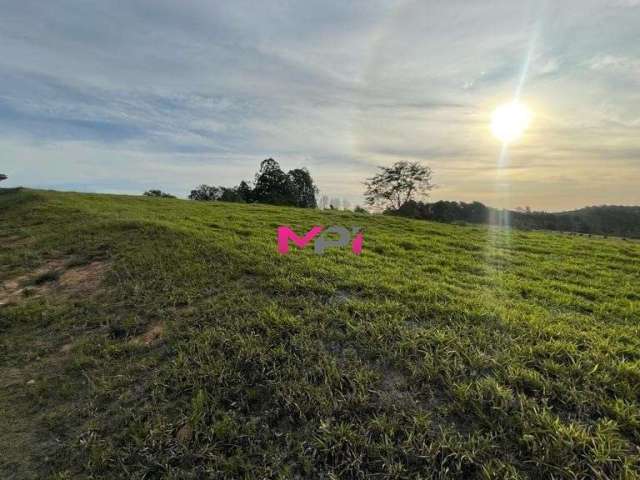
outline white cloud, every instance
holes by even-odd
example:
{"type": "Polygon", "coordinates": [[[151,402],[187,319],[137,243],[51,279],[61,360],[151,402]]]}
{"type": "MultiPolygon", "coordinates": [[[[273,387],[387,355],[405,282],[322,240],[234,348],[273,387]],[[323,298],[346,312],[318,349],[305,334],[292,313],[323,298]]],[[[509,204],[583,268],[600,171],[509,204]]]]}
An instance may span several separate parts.
{"type": "MultiPolygon", "coordinates": [[[[179,194],[202,182],[231,184],[252,176],[262,158],[273,155],[287,168],[308,165],[325,193],[361,202],[362,180],[373,173],[375,165],[408,158],[431,163],[442,186],[437,195],[490,202],[499,145],[489,136],[487,124],[491,109],[512,97],[533,44],[522,96],[536,112],[532,129],[512,154],[518,174],[510,173],[518,203],[540,208],[564,208],[589,203],[595,194],[586,176],[595,169],[604,175],[610,158],[616,157],[616,168],[625,172],[619,192],[630,192],[626,185],[638,170],[640,94],[638,90],[640,47],[637,41],[640,17],[629,9],[636,1],[571,0],[566,2],[504,1],[490,3],[419,1],[291,2],[204,2],[193,0],[135,0],[115,8],[97,0],[48,2],[24,1],[4,4],[0,25],[0,142],[3,168],[14,182],[32,185],[138,192],[157,185],[179,194]],[[544,179],[569,177],[581,178],[571,196],[564,195],[562,183],[545,183],[544,179]]],[[[621,200],[640,202],[640,194],[623,193],[621,200]]]]}
{"type": "Polygon", "coordinates": [[[640,82],[640,58],[612,55],[597,55],[590,60],[589,65],[592,70],[629,74],[635,76],[640,82]]]}

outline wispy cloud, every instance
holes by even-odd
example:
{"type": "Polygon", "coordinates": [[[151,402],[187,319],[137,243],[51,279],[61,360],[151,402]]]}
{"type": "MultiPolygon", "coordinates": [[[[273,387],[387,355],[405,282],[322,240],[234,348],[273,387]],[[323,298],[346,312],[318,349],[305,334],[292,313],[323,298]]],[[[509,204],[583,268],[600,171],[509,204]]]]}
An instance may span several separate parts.
{"type": "Polygon", "coordinates": [[[496,1],[491,3],[418,1],[290,2],[139,0],[114,5],[96,1],[3,2],[0,23],[0,168],[8,173],[13,184],[135,193],[158,186],[183,195],[198,182],[233,183],[252,175],[261,159],[273,155],[287,168],[308,165],[325,193],[361,202],[362,180],[373,173],[375,166],[406,158],[423,160],[435,169],[440,197],[491,202],[499,146],[489,135],[488,118],[494,106],[512,97],[533,35],[537,36],[522,96],[537,114],[530,132],[510,153],[511,202],[540,208],[568,208],[588,203],[639,203],[640,193],[631,187],[640,181],[640,114],[640,42],[640,6],[633,0],[574,0],[558,3],[496,1]],[[571,195],[567,195],[567,182],[547,180],[572,178],[571,195]]]}

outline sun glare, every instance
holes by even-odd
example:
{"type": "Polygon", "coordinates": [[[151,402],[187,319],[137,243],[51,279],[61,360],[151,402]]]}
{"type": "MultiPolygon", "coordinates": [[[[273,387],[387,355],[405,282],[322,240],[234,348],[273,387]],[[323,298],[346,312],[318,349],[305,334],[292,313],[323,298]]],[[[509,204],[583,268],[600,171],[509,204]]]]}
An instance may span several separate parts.
{"type": "Polygon", "coordinates": [[[495,109],[492,115],[491,130],[495,137],[504,143],[510,143],[519,139],[531,122],[532,115],[529,109],[520,102],[516,101],[499,106],[495,109]]]}

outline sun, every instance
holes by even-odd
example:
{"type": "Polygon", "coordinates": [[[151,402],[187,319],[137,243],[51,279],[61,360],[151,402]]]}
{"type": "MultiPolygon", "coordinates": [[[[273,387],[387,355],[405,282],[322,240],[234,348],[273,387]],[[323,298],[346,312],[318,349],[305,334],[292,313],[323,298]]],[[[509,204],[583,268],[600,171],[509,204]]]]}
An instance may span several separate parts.
{"type": "Polygon", "coordinates": [[[496,108],[492,114],[491,129],[494,136],[505,144],[514,142],[520,138],[531,122],[532,115],[530,110],[523,104],[517,101],[502,105],[496,108]]]}

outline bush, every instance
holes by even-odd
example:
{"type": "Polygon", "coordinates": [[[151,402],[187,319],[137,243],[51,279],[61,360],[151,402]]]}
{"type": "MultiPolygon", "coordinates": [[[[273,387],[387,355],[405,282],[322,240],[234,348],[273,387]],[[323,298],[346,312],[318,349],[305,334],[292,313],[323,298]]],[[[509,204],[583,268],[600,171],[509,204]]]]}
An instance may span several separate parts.
{"type": "Polygon", "coordinates": [[[362,214],[366,214],[370,213],[364,208],[358,205],[356,205],[355,209],[354,207],[354,212],[357,213],[362,214]]]}
{"type": "Polygon", "coordinates": [[[170,194],[163,192],[157,189],[153,189],[151,190],[146,191],[142,194],[145,196],[151,197],[168,198],[176,198],[176,197],[170,194]]]}

